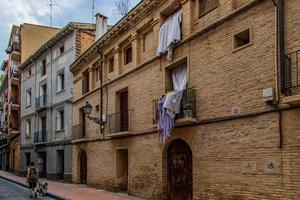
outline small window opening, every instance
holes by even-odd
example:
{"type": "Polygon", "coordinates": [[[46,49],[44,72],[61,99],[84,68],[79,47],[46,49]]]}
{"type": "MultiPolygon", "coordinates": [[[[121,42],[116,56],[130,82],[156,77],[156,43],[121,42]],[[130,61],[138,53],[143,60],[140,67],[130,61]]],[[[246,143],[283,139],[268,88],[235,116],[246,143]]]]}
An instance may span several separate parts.
{"type": "Polygon", "coordinates": [[[234,36],[234,47],[235,49],[247,45],[251,43],[250,33],[250,29],[248,29],[246,30],[241,32],[235,35],[234,36]]]}
{"type": "Polygon", "coordinates": [[[201,17],[205,15],[218,7],[218,0],[199,0],[199,17],[201,17]]]}
{"type": "Polygon", "coordinates": [[[132,46],[131,45],[127,47],[126,46],[124,53],[125,51],[125,64],[128,64],[132,62],[132,46]]]}
{"type": "Polygon", "coordinates": [[[113,72],[114,70],[114,57],[111,57],[108,62],[109,68],[109,73],[113,72]]]}

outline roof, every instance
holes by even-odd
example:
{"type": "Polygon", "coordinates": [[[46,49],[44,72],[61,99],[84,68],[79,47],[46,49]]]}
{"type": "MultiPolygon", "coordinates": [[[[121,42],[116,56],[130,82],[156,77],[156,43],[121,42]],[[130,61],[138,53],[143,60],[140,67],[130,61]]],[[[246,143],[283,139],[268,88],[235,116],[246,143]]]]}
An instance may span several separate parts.
{"type": "Polygon", "coordinates": [[[128,14],[126,15],[121,19],[110,29],[89,48],[77,59],[71,64],[70,69],[71,72],[74,73],[79,70],[80,66],[86,61],[88,60],[91,55],[95,53],[99,49],[103,49],[106,45],[111,45],[113,40],[115,39],[117,35],[127,32],[130,29],[139,21],[144,18],[155,8],[162,3],[166,1],[164,0],[142,0],[141,2],[137,4],[134,8],[130,10],[128,14]]]}
{"type": "Polygon", "coordinates": [[[53,47],[54,46],[64,38],[68,35],[75,30],[95,30],[95,24],[88,23],[70,22],[64,28],[45,43],[37,50],[22,63],[19,67],[20,70],[23,70],[34,62],[41,56],[46,52],[48,51],[48,49],[53,47]]]}

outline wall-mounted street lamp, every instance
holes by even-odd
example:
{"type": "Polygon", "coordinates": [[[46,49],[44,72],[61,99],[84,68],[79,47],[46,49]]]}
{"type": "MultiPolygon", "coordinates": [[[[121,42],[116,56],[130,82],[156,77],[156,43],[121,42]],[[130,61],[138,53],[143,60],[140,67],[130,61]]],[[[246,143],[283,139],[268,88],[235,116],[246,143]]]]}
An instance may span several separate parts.
{"type": "Polygon", "coordinates": [[[90,115],[92,111],[92,105],[87,101],[85,105],[84,107],[83,105],[83,111],[84,113],[87,117],[89,119],[100,125],[101,134],[102,133],[104,133],[104,129],[105,121],[103,121],[103,115],[102,118],[95,117],[91,117],[90,115]]]}

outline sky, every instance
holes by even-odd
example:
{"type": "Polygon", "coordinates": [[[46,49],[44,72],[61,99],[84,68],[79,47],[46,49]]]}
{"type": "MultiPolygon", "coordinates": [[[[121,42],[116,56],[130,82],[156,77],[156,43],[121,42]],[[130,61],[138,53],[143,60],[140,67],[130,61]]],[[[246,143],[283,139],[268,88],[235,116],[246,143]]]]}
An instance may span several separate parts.
{"type": "MultiPolygon", "coordinates": [[[[49,26],[50,22],[50,10],[47,4],[49,4],[50,0],[0,0],[0,65],[4,59],[7,59],[7,56],[5,52],[5,49],[7,46],[12,24],[19,25],[23,23],[30,23],[44,25],[49,26]]],[[[53,8],[53,26],[60,28],[64,27],[68,22],[92,22],[92,4],[93,0],[53,0],[54,5],[53,8]]],[[[121,17],[121,16],[116,13],[115,8],[115,0],[94,0],[95,4],[95,13],[99,12],[99,13],[103,14],[109,18],[109,24],[112,25],[116,23],[121,17]]],[[[140,0],[131,0],[132,7],[136,5],[140,0]]]]}

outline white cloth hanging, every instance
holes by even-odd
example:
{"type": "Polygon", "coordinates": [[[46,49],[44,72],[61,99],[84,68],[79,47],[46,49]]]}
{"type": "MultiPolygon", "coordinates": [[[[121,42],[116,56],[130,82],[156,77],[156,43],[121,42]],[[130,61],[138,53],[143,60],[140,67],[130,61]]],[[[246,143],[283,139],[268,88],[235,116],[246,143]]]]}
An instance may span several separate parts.
{"type": "Polygon", "coordinates": [[[159,41],[158,46],[157,53],[160,57],[161,54],[167,53],[167,58],[168,60],[172,60],[173,52],[173,48],[176,43],[181,40],[181,27],[182,15],[182,11],[180,10],[168,17],[164,23],[161,27],[159,33],[159,41]]]}
{"type": "Polygon", "coordinates": [[[166,110],[167,108],[167,113],[174,119],[176,114],[179,114],[180,112],[180,106],[183,93],[186,88],[187,82],[187,69],[186,65],[185,65],[178,67],[173,70],[172,71],[173,91],[167,95],[166,101],[165,101],[163,106],[166,110]]]}

